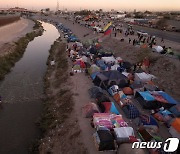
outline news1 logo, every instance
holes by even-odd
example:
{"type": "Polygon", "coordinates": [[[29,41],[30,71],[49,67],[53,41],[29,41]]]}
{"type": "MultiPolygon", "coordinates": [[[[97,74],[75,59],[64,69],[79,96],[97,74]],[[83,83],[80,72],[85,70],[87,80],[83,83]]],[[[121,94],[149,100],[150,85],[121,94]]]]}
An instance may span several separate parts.
{"type": "Polygon", "coordinates": [[[165,141],[163,149],[165,152],[173,152],[177,150],[179,143],[179,139],[177,138],[169,138],[165,141]]]}
{"type": "Polygon", "coordinates": [[[163,150],[166,152],[175,152],[178,148],[179,143],[179,139],[177,138],[168,138],[164,143],[164,144],[163,146],[163,142],[134,142],[132,145],[133,150],[135,148],[140,148],[144,149],[145,148],[149,149],[149,148],[151,149],[158,148],[156,149],[164,147],[163,148],[163,150]]]}

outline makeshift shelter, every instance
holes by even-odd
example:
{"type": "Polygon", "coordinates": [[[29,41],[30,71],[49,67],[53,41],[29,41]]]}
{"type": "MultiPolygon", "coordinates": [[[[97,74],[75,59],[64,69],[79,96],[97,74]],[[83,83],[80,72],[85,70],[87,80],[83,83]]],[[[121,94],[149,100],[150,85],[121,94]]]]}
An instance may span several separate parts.
{"type": "Polygon", "coordinates": [[[153,46],[152,49],[153,52],[161,53],[163,50],[164,49],[160,46],[153,46]]]}
{"type": "Polygon", "coordinates": [[[109,63],[115,63],[113,64],[117,63],[117,60],[113,57],[115,56],[110,56],[112,57],[101,57],[101,58],[106,64],[109,63]]]}
{"type": "Polygon", "coordinates": [[[173,114],[174,115],[177,117],[180,117],[180,104],[176,104],[178,105],[173,106],[168,110],[171,111],[173,114]]]}
{"type": "Polygon", "coordinates": [[[139,81],[143,83],[150,81],[156,78],[154,77],[156,76],[149,74],[148,74],[144,72],[142,73],[135,73],[135,81],[139,81]]]}
{"type": "Polygon", "coordinates": [[[169,131],[172,136],[172,137],[176,137],[176,138],[180,139],[180,118],[175,118],[175,119],[172,123],[170,128],[169,131]]]}
{"type": "Polygon", "coordinates": [[[140,92],[141,91],[137,92],[136,93],[135,98],[136,98],[139,103],[140,103],[143,108],[148,109],[154,109],[162,107],[161,106],[155,99],[148,91],[140,92]]]}
{"type": "Polygon", "coordinates": [[[118,70],[120,68],[119,64],[116,64],[110,67],[112,68],[109,70],[118,70]]]}
{"type": "Polygon", "coordinates": [[[102,69],[103,70],[105,70],[107,67],[103,60],[99,59],[101,60],[97,60],[96,63],[96,65],[102,69]]]}
{"type": "Polygon", "coordinates": [[[128,85],[128,81],[127,77],[122,74],[119,72],[115,70],[111,70],[109,71],[103,72],[101,73],[104,78],[106,82],[104,82],[104,84],[106,87],[111,86],[112,86],[112,82],[114,85],[118,85],[121,89],[122,88],[128,85]]]}
{"type": "Polygon", "coordinates": [[[95,46],[93,46],[89,49],[88,53],[89,52],[92,54],[97,54],[98,51],[97,50],[95,46]]]}
{"type": "Polygon", "coordinates": [[[90,76],[93,81],[100,72],[95,72],[90,75],[90,76]]]}
{"type": "Polygon", "coordinates": [[[115,105],[114,102],[103,102],[102,105],[104,106],[105,110],[104,112],[107,113],[113,113],[119,115],[120,114],[115,105]]]}
{"type": "Polygon", "coordinates": [[[124,105],[122,108],[122,109],[124,112],[127,118],[131,119],[135,119],[135,118],[139,117],[140,114],[138,109],[136,108],[137,107],[132,104],[126,104],[128,105],[124,105]]]}
{"type": "Polygon", "coordinates": [[[93,117],[94,112],[95,113],[99,113],[99,110],[96,104],[94,103],[90,103],[88,104],[83,107],[83,111],[84,115],[86,118],[90,118],[93,117]]]}
{"type": "Polygon", "coordinates": [[[91,74],[96,72],[100,72],[100,68],[96,65],[95,64],[91,65],[91,66],[88,70],[88,72],[91,76],[91,74]]]}
{"type": "Polygon", "coordinates": [[[103,102],[110,102],[110,100],[108,96],[106,94],[102,93],[97,93],[96,96],[96,98],[98,105],[103,102]]]}
{"type": "Polygon", "coordinates": [[[107,77],[101,73],[99,73],[99,75],[98,73],[93,81],[93,83],[97,86],[102,87],[100,88],[106,89],[108,85],[108,81],[109,81],[108,77],[107,77]]]}
{"type": "Polygon", "coordinates": [[[97,98],[98,94],[103,94],[103,92],[101,88],[96,86],[94,86],[88,90],[89,93],[91,98],[97,98]]]}
{"type": "Polygon", "coordinates": [[[130,142],[130,139],[133,138],[134,138],[136,142],[138,140],[135,138],[134,131],[132,127],[121,127],[119,128],[114,128],[115,137],[118,144],[120,144],[130,142]]]}
{"type": "Polygon", "coordinates": [[[111,130],[106,129],[108,128],[103,127],[99,127],[96,133],[93,134],[94,139],[96,148],[98,149],[98,151],[113,150],[115,150],[115,145],[113,136],[110,131],[111,130]]]}
{"type": "Polygon", "coordinates": [[[153,91],[149,93],[151,93],[151,94],[159,104],[161,106],[166,107],[164,108],[169,108],[179,103],[166,93],[162,91],[153,91]]]}

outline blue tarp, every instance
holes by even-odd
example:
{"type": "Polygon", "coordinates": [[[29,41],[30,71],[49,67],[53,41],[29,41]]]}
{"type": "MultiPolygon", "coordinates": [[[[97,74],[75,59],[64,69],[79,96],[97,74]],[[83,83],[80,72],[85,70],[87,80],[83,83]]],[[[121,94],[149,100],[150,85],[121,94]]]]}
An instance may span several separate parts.
{"type": "Polygon", "coordinates": [[[157,92],[165,99],[169,102],[168,103],[173,104],[177,104],[179,103],[166,93],[162,91],[157,92]]]}
{"type": "Polygon", "coordinates": [[[147,91],[143,91],[145,92],[139,92],[139,93],[143,98],[144,100],[149,101],[155,101],[155,98],[147,91]]]}
{"type": "Polygon", "coordinates": [[[97,67],[98,66],[103,70],[105,70],[107,67],[104,62],[103,60],[97,60],[96,63],[97,67]]]}
{"type": "Polygon", "coordinates": [[[94,72],[96,73],[92,73],[91,76],[92,80],[94,80],[97,74],[101,73],[99,72],[94,72]]]}

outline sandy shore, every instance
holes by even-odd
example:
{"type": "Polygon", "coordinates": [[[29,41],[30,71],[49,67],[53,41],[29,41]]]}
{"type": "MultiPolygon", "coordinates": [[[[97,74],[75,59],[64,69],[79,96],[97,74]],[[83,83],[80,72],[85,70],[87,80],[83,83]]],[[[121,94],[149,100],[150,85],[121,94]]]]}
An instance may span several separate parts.
{"type": "Polygon", "coordinates": [[[8,44],[17,40],[21,37],[25,35],[27,33],[32,31],[34,24],[34,22],[30,20],[21,18],[22,19],[18,21],[11,24],[0,27],[0,50],[1,48],[0,52],[4,52],[5,45],[6,47],[7,45],[8,44]]]}

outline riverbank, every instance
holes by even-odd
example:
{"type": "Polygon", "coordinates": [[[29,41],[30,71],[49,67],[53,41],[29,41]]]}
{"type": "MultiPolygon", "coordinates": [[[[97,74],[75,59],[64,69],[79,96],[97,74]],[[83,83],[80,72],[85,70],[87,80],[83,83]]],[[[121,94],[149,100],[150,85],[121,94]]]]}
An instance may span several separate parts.
{"type": "Polygon", "coordinates": [[[19,20],[20,20],[20,16],[0,16],[0,27],[5,25],[10,24],[19,20]]]}
{"type": "Polygon", "coordinates": [[[7,51],[0,55],[0,79],[1,81],[4,77],[11,69],[18,60],[22,57],[25,50],[29,42],[33,40],[36,37],[42,35],[43,31],[43,28],[40,22],[34,20],[35,24],[33,28],[33,31],[28,33],[23,37],[22,37],[9,48],[11,49],[7,51]]]}
{"type": "Polygon", "coordinates": [[[81,130],[80,130],[77,118],[75,114],[74,107],[73,94],[71,90],[72,86],[69,79],[70,77],[68,73],[69,67],[66,52],[65,53],[66,47],[66,43],[59,38],[55,43],[51,46],[50,53],[47,64],[48,66],[46,74],[44,79],[45,85],[45,93],[47,97],[44,103],[44,110],[40,124],[41,129],[43,133],[43,137],[40,141],[39,152],[43,154],[44,153],[59,153],[61,150],[61,153],[83,153],[87,152],[82,143],[80,138],[81,130]],[[55,65],[51,65],[51,61],[55,61],[55,65]]]}

